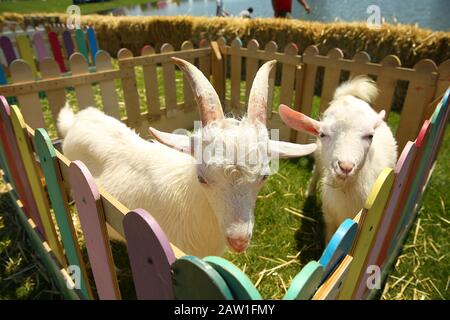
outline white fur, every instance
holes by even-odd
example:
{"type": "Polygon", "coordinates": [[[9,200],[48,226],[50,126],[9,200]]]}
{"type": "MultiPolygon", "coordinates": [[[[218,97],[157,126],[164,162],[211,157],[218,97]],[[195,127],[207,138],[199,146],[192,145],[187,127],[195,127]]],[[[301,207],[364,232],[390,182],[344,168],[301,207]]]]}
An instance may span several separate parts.
{"type": "MultiPolygon", "coordinates": [[[[194,133],[194,137],[201,138],[203,151],[209,160],[199,162],[190,154],[184,153],[157,142],[145,141],[122,123],[94,108],[90,107],[74,115],[67,105],[61,112],[58,121],[59,131],[66,134],[63,143],[63,152],[69,159],[83,161],[98,183],[130,209],[141,208],[146,209],[159,223],[171,242],[187,253],[200,256],[223,254],[227,244],[227,238],[250,240],[253,227],[253,211],[258,191],[264,183],[265,175],[270,172],[269,162],[254,148],[255,142],[268,146],[269,138],[266,127],[260,123],[252,124],[244,118],[240,121],[230,118],[210,123],[194,133]],[[226,151],[235,151],[240,148],[245,148],[243,155],[257,159],[249,164],[239,162],[236,153],[230,152],[222,156],[216,154],[220,147],[224,146],[226,151]],[[207,185],[200,183],[198,175],[207,181],[207,185]]],[[[172,145],[180,150],[191,150],[186,144],[191,140],[184,136],[159,132],[162,140],[170,141],[172,145]],[[180,145],[174,146],[175,140],[180,145]]],[[[315,151],[315,145],[306,147],[285,143],[290,150],[288,156],[298,156],[315,151]],[[305,148],[310,151],[298,151],[305,148]]]]}
{"type": "Polygon", "coordinates": [[[385,167],[394,167],[397,157],[397,146],[391,130],[383,120],[384,112],[376,113],[369,104],[373,102],[377,95],[377,88],[372,81],[364,77],[359,77],[341,85],[335,92],[334,98],[329,107],[324,113],[320,122],[320,132],[326,135],[317,139],[318,148],[316,152],[316,168],[310,185],[309,192],[314,190],[317,179],[320,179],[321,189],[322,208],[327,229],[327,242],[332,235],[345,218],[353,218],[362,208],[377,177],[385,167]],[[338,178],[342,172],[337,161],[348,161],[356,165],[353,171],[344,179],[338,178]],[[369,134],[373,134],[373,141],[363,137],[369,134]]]}

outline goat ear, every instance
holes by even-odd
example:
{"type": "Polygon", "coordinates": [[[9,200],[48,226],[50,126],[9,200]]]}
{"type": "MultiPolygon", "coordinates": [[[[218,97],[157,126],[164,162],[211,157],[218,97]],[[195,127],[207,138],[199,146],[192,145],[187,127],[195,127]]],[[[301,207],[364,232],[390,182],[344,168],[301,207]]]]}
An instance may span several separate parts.
{"type": "Polygon", "coordinates": [[[379,112],[377,116],[377,120],[376,120],[374,128],[376,129],[384,120],[386,113],[386,112],[387,111],[383,110],[379,112]]]}
{"type": "Polygon", "coordinates": [[[303,114],[292,109],[285,105],[281,104],[279,109],[279,113],[282,121],[290,127],[298,131],[302,131],[310,134],[316,136],[318,136],[320,132],[320,122],[313,119],[303,114]]]}
{"type": "Polygon", "coordinates": [[[310,144],[305,144],[305,145],[286,142],[281,141],[269,140],[269,148],[270,154],[272,158],[277,156],[280,158],[291,158],[298,157],[310,154],[317,149],[317,144],[314,143],[310,144]]]}
{"type": "Polygon", "coordinates": [[[190,137],[186,135],[180,134],[175,134],[163,132],[151,127],[149,129],[150,134],[155,138],[155,140],[169,147],[188,154],[192,154],[191,141],[190,137]]]}

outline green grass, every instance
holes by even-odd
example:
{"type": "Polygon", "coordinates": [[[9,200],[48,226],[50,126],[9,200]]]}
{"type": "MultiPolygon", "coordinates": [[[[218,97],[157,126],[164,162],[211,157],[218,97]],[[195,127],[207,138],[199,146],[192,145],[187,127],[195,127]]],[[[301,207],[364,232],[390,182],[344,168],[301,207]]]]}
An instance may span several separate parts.
{"type": "MultiPolygon", "coordinates": [[[[312,171],[313,161],[308,156],[298,159],[280,161],[280,171],[271,177],[259,194],[255,210],[255,221],[254,236],[251,246],[245,253],[240,255],[228,252],[225,257],[241,268],[253,281],[264,298],[275,299],[282,298],[292,279],[308,261],[319,258],[324,248],[322,215],[318,201],[313,198],[305,199],[305,190],[312,171]]],[[[443,143],[436,167],[417,220],[407,240],[403,251],[393,271],[389,277],[382,298],[387,299],[449,299],[449,281],[450,259],[449,255],[450,223],[450,199],[446,193],[450,182],[450,131],[446,131],[443,143]]],[[[61,297],[56,291],[45,271],[29,246],[10,205],[3,195],[0,199],[0,299],[56,299],[61,297]]],[[[133,287],[125,247],[115,242],[112,247],[115,261],[120,270],[119,281],[124,298],[134,298],[133,287]]],[[[142,109],[146,108],[142,70],[138,69],[136,73],[142,109]]],[[[46,121],[50,134],[54,136],[54,126],[46,100],[42,99],[46,121]]],[[[181,74],[177,71],[176,84],[178,102],[183,99],[181,74]]],[[[396,129],[399,119],[398,113],[392,112],[388,120],[390,128],[396,129]]],[[[98,86],[94,86],[96,105],[101,106],[98,86]]],[[[274,95],[274,106],[278,105],[280,88],[276,88],[274,95]]],[[[320,98],[314,97],[314,115],[317,115],[320,98]]],[[[74,92],[69,90],[68,95],[70,103],[75,104],[74,92]]],[[[164,105],[162,84],[159,89],[162,105],[164,105]]],[[[122,92],[118,84],[119,101],[123,101],[122,92]]],[[[162,83],[162,71],[158,70],[159,83],[162,83]]],[[[123,103],[119,103],[123,114],[123,103]]],[[[241,96],[245,93],[243,85],[241,96]]]]}
{"type": "MultiPolygon", "coordinates": [[[[0,7],[0,13],[10,12],[23,14],[28,13],[66,13],[67,7],[73,4],[72,0],[2,0],[0,7]]],[[[80,5],[81,10],[81,14],[88,14],[120,7],[140,4],[152,2],[156,2],[156,0],[110,0],[110,1],[94,3],[88,3],[80,5]]]]}

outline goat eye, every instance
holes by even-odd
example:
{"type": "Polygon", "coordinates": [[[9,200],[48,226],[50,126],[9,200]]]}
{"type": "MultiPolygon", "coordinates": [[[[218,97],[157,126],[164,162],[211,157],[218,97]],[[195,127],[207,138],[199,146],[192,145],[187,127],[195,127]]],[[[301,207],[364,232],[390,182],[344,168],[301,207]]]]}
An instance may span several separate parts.
{"type": "Polygon", "coordinates": [[[267,175],[263,175],[262,177],[262,181],[268,180],[266,179],[270,176],[266,174],[267,175]]]}
{"type": "Polygon", "coordinates": [[[363,139],[370,140],[370,142],[373,138],[373,134],[369,134],[364,136],[363,135],[363,139]]]}
{"type": "Polygon", "coordinates": [[[327,135],[322,132],[320,132],[319,137],[322,138],[327,137],[327,135]]]}
{"type": "Polygon", "coordinates": [[[207,184],[207,181],[200,175],[198,175],[198,181],[202,184],[207,184]]]}

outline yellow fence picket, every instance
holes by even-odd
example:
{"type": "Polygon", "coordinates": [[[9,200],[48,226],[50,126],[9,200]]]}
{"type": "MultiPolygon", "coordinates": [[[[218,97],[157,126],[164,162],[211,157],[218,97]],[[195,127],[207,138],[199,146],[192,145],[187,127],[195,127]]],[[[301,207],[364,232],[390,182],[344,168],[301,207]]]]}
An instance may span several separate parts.
{"type": "MultiPolygon", "coordinates": [[[[292,106],[292,104],[294,89],[296,66],[291,64],[283,63],[282,68],[282,72],[280,94],[280,103],[285,105],[292,106]]],[[[298,53],[298,49],[295,44],[291,43],[286,46],[284,50],[284,53],[289,56],[296,56],[298,53]]]]}
{"type": "Polygon", "coordinates": [[[29,137],[25,121],[17,106],[13,105],[11,108],[11,120],[14,132],[21,157],[24,164],[26,173],[31,186],[33,196],[36,202],[44,230],[45,238],[48,242],[55,256],[61,265],[65,267],[67,265],[60,242],[59,242],[51,216],[48,199],[41,181],[41,177],[35,159],[32,146],[32,142],[29,137]]]}

